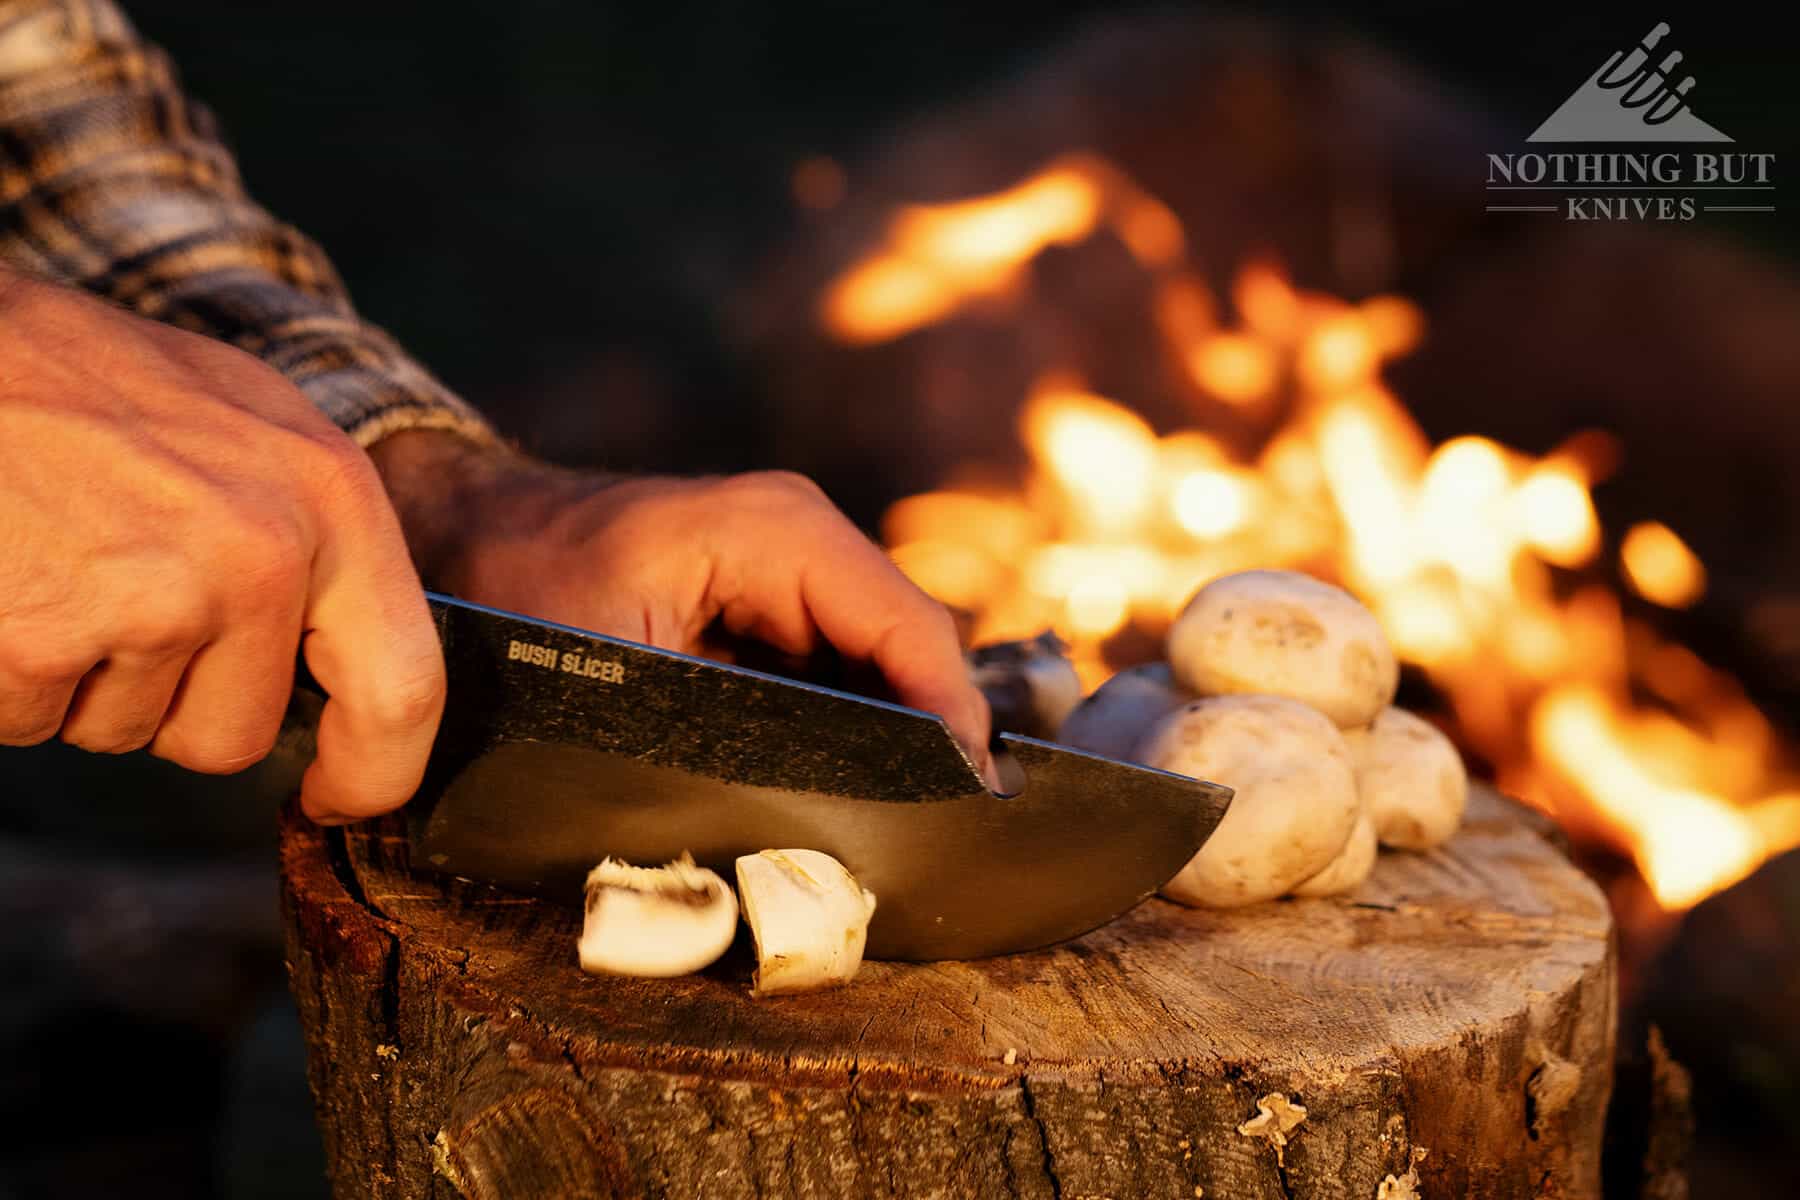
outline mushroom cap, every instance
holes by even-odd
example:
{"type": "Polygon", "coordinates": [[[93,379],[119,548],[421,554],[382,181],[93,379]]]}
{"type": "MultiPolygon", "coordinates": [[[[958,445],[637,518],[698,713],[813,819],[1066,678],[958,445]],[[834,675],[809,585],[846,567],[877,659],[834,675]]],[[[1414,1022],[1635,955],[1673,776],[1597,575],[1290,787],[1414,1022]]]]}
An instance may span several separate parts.
{"type": "Polygon", "coordinates": [[[1261,695],[1236,695],[1192,701],[1160,721],[1140,747],[1141,760],[1152,766],[1233,786],[1236,794],[1222,821],[1185,868],[1161,890],[1171,899],[1196,906],[1231,907],[1276,898],[1327,867],[1348,842],[1360,810],[1348,748],[1338,728],[1317,711],[1289,698],[1261,695]]]}
{"type": "Polygon", "coordinates": [[[586,882],[584,926],[577,948],[581,967],[586,972],[648,977],[669,977],[695,972],[719,958],[735,937],[738,915],[737,899],[722,877],[685,857],[662,868],[635,867],[609,858],[591,871],[586,882]]]}
{"type": "Polygon", "coordinates": [[[1169,663],[1153,662],[1123,670],[1111,677],[1075,708],[1062,723],[1056,735],[1057,742],[1091,753],[1121,760],[1131,760],[1136,749],[1156,723],[1194,697],[1175,683],[1169,663]]]}
{"type": "Polygon", "coordinates": [[[1031,639],[974,647],[967,655],[971,680],[989,702],[995,728],[1039,738],[1050,738],[1082,698],[1082,684],[1075,666],[1066,656],[1066,645],[1054,633],[1046,632],[1031,639]]]}
{"type": "Polygon", "coordinates": [[[1448,840],[1459,826],[1469,790],[1466,768],[1451,741],[1434,725],[1405,710],[1389,706],[1366,729],[1346,731],[1345,736],[1356,772],[1358,790],[1369,810],[1378,840],[1391,848],[1427,850],[1448,840]]]}
{"type": "Polygon", "coordinates": [[[833,856],[811,849],[766,850],[737,858],[735,867],[745,920],[751,929],[758,963],[753,980],[753,995],[764,995],[810,990],[849,982],[861,965],[868,924],[877,902],[833,856]]]}
{"type": "Polygon", "coordinates": [[[1351,891],[1360,885],[1370,874],[1377,859],[1378,843],[1371,817],[1365,806],[1359,814],[1346,845],[1325,869],[1295,886],[1292,891],[1294,896],[1312,897],[1333,895],[1351,891]]]}
{"type": "Polygon", "coordinates": [[[1367,724],[1393,699],[1398,683],[1398,661],[1376,617],[1348,592],[1307,575],[1290,571],[1256,570],[1220,577],[1198,590],[1173,624],[1168,635],[1168,656],[1179,684],[1201,695],[1265,694],[1289,697],[1313,707],[1345,729],[1367,724]]]}

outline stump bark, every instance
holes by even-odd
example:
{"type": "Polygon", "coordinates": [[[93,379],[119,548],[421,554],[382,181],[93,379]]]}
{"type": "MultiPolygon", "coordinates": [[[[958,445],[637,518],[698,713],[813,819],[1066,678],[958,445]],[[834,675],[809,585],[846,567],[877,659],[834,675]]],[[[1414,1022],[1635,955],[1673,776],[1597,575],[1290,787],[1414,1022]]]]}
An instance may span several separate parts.
{"type": "Polygon", "coordinates": [[[1613,1054],[1616,969],[1607,904],[1521,809],[1478,789],[1463,831],[1430,855],[1384,853],[1371,879],[1351,897],[1279,902],[1231,912],[1192,911],[1154,899],[1103,929],[1048,951],[983,961],[917,965],[870,963],[845,991],[757,1001],[746,994],[750,963],[741,950],[702,975],[676,980],[591,979],[575,968],[578,911],[409,871],[406,842],[395,823],[327,831],[285,816],[282,857],[290,974],[309,1040],[311,1079],[337,1197],[1001,1197],[1076,1198],[1595,1197],[1613,1054]],[[1257,1106],[1274,1093],[1306,1111],[1281,1144],[1257,1106]]]}

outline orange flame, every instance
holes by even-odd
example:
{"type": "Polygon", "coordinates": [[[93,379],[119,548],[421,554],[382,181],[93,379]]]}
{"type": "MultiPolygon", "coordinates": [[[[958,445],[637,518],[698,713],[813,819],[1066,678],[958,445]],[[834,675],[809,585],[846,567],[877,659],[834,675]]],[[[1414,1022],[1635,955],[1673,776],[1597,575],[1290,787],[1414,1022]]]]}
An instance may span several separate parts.
{"type": "Polygon", "coordinates": [[[1668,766],[1657,762],[1659,743],[1691,739],[1691,731],[1678,723],[1628,711],[1599,689],[1580,683],[1564,683],[1550,690],[1535,703],[1531,716],[1531,741],[1550,763],[1566,776],[1627,841],[1660,905],[1668,909],[1683,909],[1749,874],[1774,851],[1786,848],[1800,831],[1800,795],[1774,796],[1749,805],[1736,804],[1714,790],[1668,782],[1668,766]]]}
{"type": "Polygon", "coordinates": [[[827,329],[848,343],[881,342],[942,318],[975,299],[1004,292],[1029,260],[1049,245],[1076,241],[1088,235],[1100,221],[1103,196],[1100,182],[1085,161],[1075,159],[1051,167],[1007,191],[969,201],[904,208],[891,222],[884,248],[857,264],[831,285],[822,301],[821,314],[827,329]]]}
{"type": "MultiPolygon", "coordinates": [[[[887,513],[883,532],[899,565],[931,594],[974,615],[977,641],[1026,636],[1051,625],[1066,639],[1089,687],[1123,664],[1107,657],[1119,633],[1158,637],[1197,585],[1222,573],[1254,567],[1295,567],[1338,579],[1371,605],[1400,653],[1441,692],[1461,743],[1494,766],[1501,785],[1632,856],[1661,906],[1681,910],[1800,841],[1800,801],[1783,744],[1731,679],[1623,616],[1619,598],[1598,580],[1604,537],[1589,490],[1617,453],[1604,435],[1584,434],[1538,458],[1474,435],[1431,446],[1400,400],[1381,383],[1381,367],[1424,337],[1424,316],[1403,298],[1377,297],[1355,305],[1296,288],[1273,263],[1254,261],[1239,271],[1227,306],[1199,281],[1178,220],[1108,164],[1078,155],[991,196],[899,212],[881,246],[829,285],[821,306],[825,328],[851,344],[891,338],[1011,290],[1038,251],[1110,228],[1154,277],[1151,319],[1201,401],[1278,419],[1252,454],[1198,429],[1160,435],[1129,408],[1062,377],[1041,379],[1024,406],[1020,428],[1032,464],[1020,490],[1001,493],[935,492],[902,500],[887,513]]],[[[1671,529],[1654,522],[1633,527],[1621,542],[1619,567],[1633,592],[1664,608],[1695,604],[1705,590],[1705,566],[1671,529]]]]}

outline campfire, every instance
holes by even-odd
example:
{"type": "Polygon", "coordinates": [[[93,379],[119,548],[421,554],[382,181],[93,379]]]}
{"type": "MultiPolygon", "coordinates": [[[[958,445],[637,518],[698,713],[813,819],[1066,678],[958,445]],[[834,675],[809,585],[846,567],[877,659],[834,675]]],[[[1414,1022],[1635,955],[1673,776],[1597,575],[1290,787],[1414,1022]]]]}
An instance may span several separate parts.
{"type": "Polygon", "coordinates": [[[1661,911],[1680,912],[1800,842],[1800,788],[1783,738],[1732,677],[1658,631],[1655,612],[1694,605],[1707,589],[1706,567],[1670,526],[1647,521],[1620,532],[1601,528],[1590,490],[1618,465],[1619,445],[1602,431],[1579,433],[1540,458],[1474,435],[1431,445],[1381,372],[1425,336],[1424,316],[1404,298],[1381,296],[1354,303],[1295,287],[1271,261],[1241,264],[1227,298],[1215,295],[1187,254],[1179,220],[1117,169],[1093,156],[1068,156],[997,194],[895,213],[878,245],[826,287],[817,310],[825,330],[845,344],[874,344],[968,312],[1003,318],[1041,250],[1098,236],[1115,236],[1154,282],[1157,339],[1194,397],[1232,412],[1231,429],[1154,430],[1123,398],[1094,394],[1075,376],[1047,372],[1033,387],[1019,422],[1030,463],[1022,477],[970,462],[932,491],[893,504],[882,529],[896,562],[927,591],[969,617],[975,642],[1028,637],[1049,626],[1066,640],[1087,687],[1153,654],[1167,625],[1195,587],[1219,574],[1262,566],[1301,569],[1347,586],[1379,615],[1403,660],[1435,694],[1444,727],[1503,790],[1547,811],[1580,843],[1612,848],[1632,859],[1661,911]]]}

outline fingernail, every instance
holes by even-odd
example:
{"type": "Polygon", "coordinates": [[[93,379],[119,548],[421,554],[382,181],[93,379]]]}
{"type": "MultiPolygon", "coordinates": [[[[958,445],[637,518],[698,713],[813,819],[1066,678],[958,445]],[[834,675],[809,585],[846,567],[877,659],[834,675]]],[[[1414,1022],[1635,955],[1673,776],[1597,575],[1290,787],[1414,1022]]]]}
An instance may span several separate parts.
{"type": "Polygon", "coordinates": [[[991,791],[1000,792],[1002,787],[997,765],[987,748],[971,749],[966,741],[960,744],[991,791]]]}

